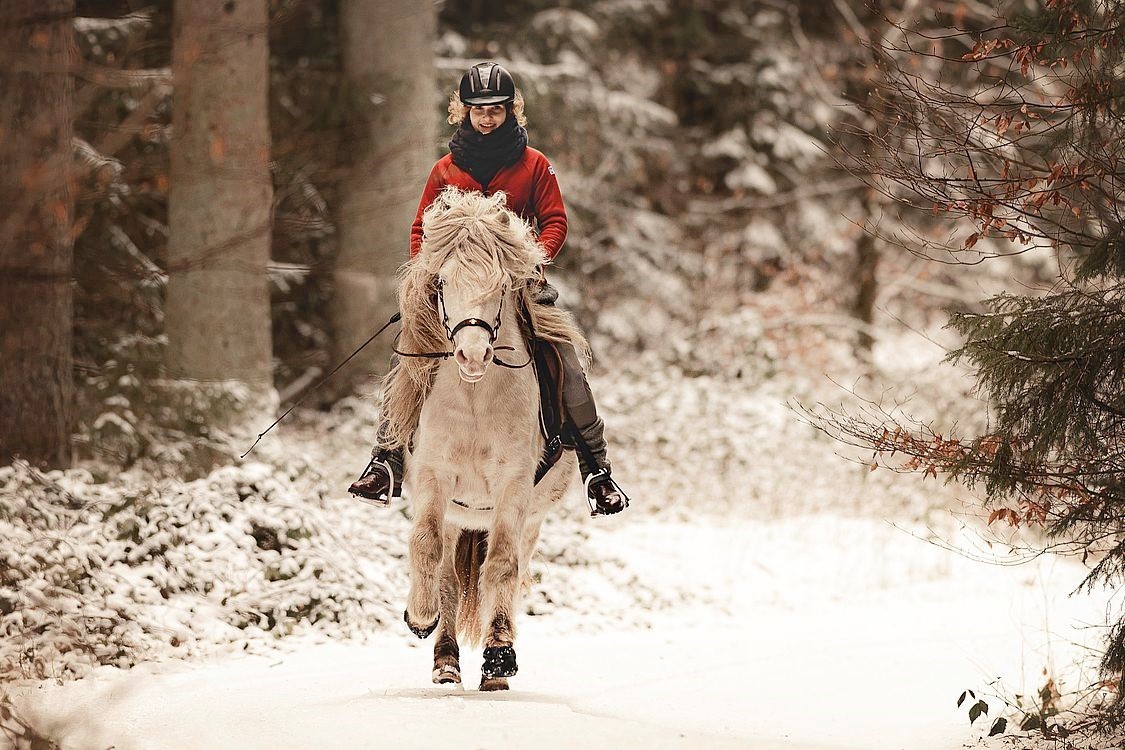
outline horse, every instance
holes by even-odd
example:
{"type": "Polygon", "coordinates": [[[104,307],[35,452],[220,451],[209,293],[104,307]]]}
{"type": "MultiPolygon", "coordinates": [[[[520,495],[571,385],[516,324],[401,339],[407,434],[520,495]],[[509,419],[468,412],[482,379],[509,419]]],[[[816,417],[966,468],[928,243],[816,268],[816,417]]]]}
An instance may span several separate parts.
{"type": "Polygon", "coordinates": [[[588,364],[588,345],[569,314],[552,306],[535,304],[533,296],[546,260],[528,224],[506,208],[503,192],[489,196],[448,187],[424,213],[421,251],[400,271],[399,298],[403,324],[396,350],[399,355],[383,391],[387,439],[407,447],[404,485],[413,511],[409,546],[410,588],[403,617],[413,634],[425,639],[436,630],[432,679],[437,684],[460,684],[459,638],[484,649],[480,691],[507,690],[509,678],[517,673],[515,614],[544,516],[563,495],[576,474],[577,460],[569,450],[537,484],[533,483],[545,440],[540,427],[540,394],[531,346],[531,338],[573,344],[588,364]]]}

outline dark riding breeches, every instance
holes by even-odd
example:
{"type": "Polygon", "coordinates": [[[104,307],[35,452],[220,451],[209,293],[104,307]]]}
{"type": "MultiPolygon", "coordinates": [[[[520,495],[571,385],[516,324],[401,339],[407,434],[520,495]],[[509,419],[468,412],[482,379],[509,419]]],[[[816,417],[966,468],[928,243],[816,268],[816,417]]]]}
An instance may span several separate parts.
{"type": "MultiPolygon", "coordinates": [[[[590,466],[584,451],[577,451],[582,475],[586,476],[601,469],[610,470],[610,464],[607,457],[607,446],[604,434],[604,422],[599,418],[591,389],[574,346],[568,343],[554,343],[562,361],[563,371],[563,399],[566,412],[589,449],[597,465],[590,466]]],[[[535,296],[536,303],[553,306],[558,298],[558,291],[544,280],[535,296]]]]}
{"type": "Polygon", "coordinates": [[[608,470],[610,466],[607,456],[607,446],[604,434],[604,421],[599,417],[591,389],[574,347],[568,343],[555,343],[562,360],[564,373],[563,399],[567,413],[598,464],[590,467],[583,451],[577,451],[583,477],[602,468],[608,470]]]}

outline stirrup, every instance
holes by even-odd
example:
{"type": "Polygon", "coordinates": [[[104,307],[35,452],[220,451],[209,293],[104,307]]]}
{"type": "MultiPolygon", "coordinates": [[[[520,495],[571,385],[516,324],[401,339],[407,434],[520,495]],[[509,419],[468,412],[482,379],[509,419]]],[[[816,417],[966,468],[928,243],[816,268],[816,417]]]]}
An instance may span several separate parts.
{"type": "Polygon", "coordinates": [[[373,456],[362,476],[367,476],[371,468],[376,465],[381,466],[385,469],[390,480],[390,484],[386,495],[378,498],[372,498],[353,492],[350,493],[357,499],[366,504],[376,507],[383,508],[388,507],[392,498],[395,497],[396,481],[396,476],[394,471],[388,461],[373,456]]]}
{"type": "Polygon", "coordinates": [[[630,505],[630,498],[612,477],[610,473],[607,469],[600,469],[586,477],[584,484],[587,502],[591,512],[591,516],[608,515],[598,510],[597,506],[590,497],[590,486],[595,479],[605,477],[614,489],[621,495],[624,500],[624,505],[621,510],[627,509],[630,505]]]}

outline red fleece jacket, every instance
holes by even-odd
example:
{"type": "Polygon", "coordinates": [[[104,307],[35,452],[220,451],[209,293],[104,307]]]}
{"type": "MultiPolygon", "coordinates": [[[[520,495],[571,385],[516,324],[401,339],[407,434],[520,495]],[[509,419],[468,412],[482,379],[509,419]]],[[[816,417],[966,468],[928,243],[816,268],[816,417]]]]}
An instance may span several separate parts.
{"type": "Polygon", "coordinates": [[[451,154],[447,154],[434,165],[426,184],[411,232],[410,254],[412,258],[419,252],[422,238],[422,217],[425,210],[446,186],[453,185],[463,190],[483,192],[487,196],[501,191],[505,193],[508,208],[538,228],[538,242],[551,260],[559,253],[567,233],[567,217],[555,172],[544,154],[528,146],[518,162],[497,172],[485,190],[474,178],[453,163],[451,154]]]}

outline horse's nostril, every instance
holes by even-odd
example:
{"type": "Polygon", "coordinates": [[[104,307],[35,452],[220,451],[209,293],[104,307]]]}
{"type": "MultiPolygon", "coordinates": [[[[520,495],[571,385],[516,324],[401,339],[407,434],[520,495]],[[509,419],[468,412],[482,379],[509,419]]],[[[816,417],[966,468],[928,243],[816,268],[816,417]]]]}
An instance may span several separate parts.
{"type": "Polygon", "coordinates": [[[484,366],[487,366],[491,361],[494,355],[493,350],[491,346],[487,346],[479,359],[469,356],[464,350],[459,348],[454,351],[454,358],[459,367],[468,372],[483,371],[484,366]]]}

